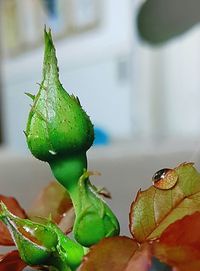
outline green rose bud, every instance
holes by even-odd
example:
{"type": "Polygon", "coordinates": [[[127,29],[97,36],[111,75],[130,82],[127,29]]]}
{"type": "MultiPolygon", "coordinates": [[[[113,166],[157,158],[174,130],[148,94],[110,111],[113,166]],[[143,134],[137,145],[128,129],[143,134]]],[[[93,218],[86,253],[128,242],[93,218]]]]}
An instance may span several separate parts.
{"type": "Polygon", "coordinates": [[[76,218],[73,230],[74,236],[77,241],[85,247],[89,247],[97,243],[104,238],[119,235],[119,225],[118,221],[116,217],[107,205],[99,195],[96,188],[90,183],[89,178],[90,173],[86,172],[80,177],[78,184],[78,189],[71,192],[72,199],[74,203],[74,207],[76,212],[76,218]]]}
{"type": "Polygon", "coordinates": [[[82,246],[69,239],[57,226],[50,221],[46,219],[41,219],[40,223],[33,222],[27,219],[22,219],[10,213],[6,207],[3,203],[1,203],[0,220],[2,220],[8,228],[19,251],[21,257],[23,261],[30,265],[40,265],[55,266],[58,270],[67,271],[73,270],[80,265],[83,257],[84,251],[82,246]]]}
{"type": "Polygon", "coordinates": [[[89,118],[81,106],[78,99],[73,96],[70,96],[64,89],[59,80],[59,75],[55,50],[51,36],[51,32],[47,33],[45,29],[45,50],[43,68],[43,79],[37,95],[32,97],[33,99],[33,105],[30,111],[26,130],[27,142],[30,150],[35,157],[41,160],[46,161],[55,160],[55,157],[62,156],[67,156],[67,157],[76,153],[83,153],[87,151],[93,143],[94,135],[93,126],[89,118]]]}

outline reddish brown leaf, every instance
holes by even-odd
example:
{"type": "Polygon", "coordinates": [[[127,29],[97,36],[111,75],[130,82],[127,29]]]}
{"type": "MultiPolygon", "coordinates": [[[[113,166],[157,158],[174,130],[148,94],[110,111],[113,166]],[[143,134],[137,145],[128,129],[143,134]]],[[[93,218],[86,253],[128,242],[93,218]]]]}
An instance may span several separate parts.
{"type": "Polygon", "coordinates": [[[160,238],[160,242],[164,244],[166,244],[170,246],[190,246],[199,250],[200,250],[200,212],[195,212],[194,214],[186,216],[170,225],[163,233],[160,238]]]}
{"type": "Polygon", "coordinates": [[[156,187],[152,186],[148,189],[144,191],[139,191],[137,196],[131,207],[130,216],[130,228],[131,232],[136,240],[141,243],[147,241],[158,239],[167,227],[178,219],[180,219],[187,215],[191,214],[199,210],[200,210],[200,175],[194,167],[193,163],[184,163],[177,167],[171,172],[176,172],[171,175],[178,176],[177,183],[171,189],[165,190],[157,189],[156,187]]]}
{"type": "Polygon", "coordinates": [[[199,271],[200,269],[200,251],[197,250],[187,246],[186,247],[182,246],[174,246],[172,247],[164,244],[160,244],[158,244],[160,243],[154,244],[154,247],[153,254],[159,259],[163,262],[171,266],[175,267],[177,271],[199,271]]]}
{"type": "MultiPolygon", "coordinates": [[[[25,212],[19,204],[16,199],[12,197],[8,197],[6,196],[0,195],[0,201],[4,202],[4,203],[7,207],[9,211],[10,211],[14,214],[22,218],[26,218],[27,216],[25,212]]],[[[10,234],[5,225],[1,222],[0,223],[0,244],[5,246],[9,246],[14,245],[13,241],[10,234]]]]}
{"type": "Polygon", "coordinates": [[[60,221],[58,225],[61,230],[67,234],[71,232],[73,227],[73,224],[75,219],[75,215],[74,208],[72,208],[68,210],[60,221]]]}
{"type": "Polygon", "coordinates": [[[61,223],[61,227],[63,231],[67,232],[72,228],[74,221],[74,213],[72,203],[69,194],[68,194],[66,189],[57,182],[52,182],[44,188],[33,204],[31,208],[28,213],[30,219],[36,221],[37,221],[37,217],[41,217],[48,218],[51,216],[52,220],[58,224],[61,223]]]}
{"type": "Polygon", "coordinates": [[[150,245],[146,244],[144,244],[134,253],[132,257],[129,261],[125,270],[126,271],[146,271],[150,270],[150,268],[152,264],[152,254],[150,245]]]}
{"type": "Polygon", "coordinates": [[[112,270],[115,271],[147,271],[149,267],[150,261],[149,254],[148,250],[145,249],[138,250],[138,245],[135,241],[127,237],[113,237],[109,238],[106,238],[96,245],[92,247],[89,253],[85,257],[82,264],[79,269],[79,271],[89,271],[87,270],[98,271],[112,270]],[[137,250],[139,251],[136,253],[137,250]]]}
{"type": "Polygon", "coordinates": [[[14,250],[4,255],[0,256],[0,270],[3,271],[21,271],[27,266],[21,259],[17,250],[14,250]]]}
{"type": "Polygon", "coordinates": [[[200,226],[200,211],[193,214],[186,216],[170,225],[162,234],[159,241],[153,244],[154,248],[154,254],[160,259],[168,264],[175,266],[178,270],[183,271],[189,270],[192,271],[200,271],[200,230],[199,232],[200,226]]]}

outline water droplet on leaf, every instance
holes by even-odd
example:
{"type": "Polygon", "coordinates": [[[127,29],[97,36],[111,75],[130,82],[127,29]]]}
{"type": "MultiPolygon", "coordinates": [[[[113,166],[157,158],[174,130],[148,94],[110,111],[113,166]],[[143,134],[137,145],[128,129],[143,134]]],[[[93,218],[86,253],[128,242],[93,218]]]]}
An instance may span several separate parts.
{"type": "Polygon", "coordinates": [[[53,155],[56,155],[57,153],[55,151],[51,150],[49,150],[49,153],[53,155]]]}
{"type": "Polygon", "coordinates": [[[165,168],[158,171],[153,175],[152,180],[154,187],[159,188],[157,189],[167,190],[173,188],[176,184],[178,180],[178,176],[175,170],[173,169],[172,169],[165,168]]]}

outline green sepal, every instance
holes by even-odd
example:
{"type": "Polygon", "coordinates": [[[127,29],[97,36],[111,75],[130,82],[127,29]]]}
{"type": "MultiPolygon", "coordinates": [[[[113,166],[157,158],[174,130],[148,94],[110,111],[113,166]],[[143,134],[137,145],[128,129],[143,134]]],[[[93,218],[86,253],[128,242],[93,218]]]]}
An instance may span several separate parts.
{"type": "Polygon", "coordinates": [[[90,183],[89,178],[90,173],[85,171],[83,175],[79,178],[78,187],[76,191],[69,191],[73,201],[76,214],[76,217],[73,230],[74,236],[77,241],[85,247],[89,247],[99,242],[102,238],[109,237],[119,235],[120,228],[119,223],[116,217],[103,199],[99,195],[96,188],[90,183]]]}
{"type": "Polygon", "coordinates": [[[69,238],[53,223],[51,223],[50,228],[57,234],[58,242],[57,249],[59,257],[62,261],[63,262],[70,266],[73,269],[79,266],[83,258],[84,254],[84,247],[83,247],[79,244],[75,242],[69,238]]]}

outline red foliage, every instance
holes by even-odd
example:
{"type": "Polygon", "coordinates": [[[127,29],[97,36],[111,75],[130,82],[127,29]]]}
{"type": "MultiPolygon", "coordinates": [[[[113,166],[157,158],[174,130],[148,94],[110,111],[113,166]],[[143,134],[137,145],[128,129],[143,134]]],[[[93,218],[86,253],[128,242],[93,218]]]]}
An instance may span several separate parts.
{"type": "Polygon", "coordinates": [[[200,212],[195,212],[194,214],[186,216],[182,219],[178,220],[174,223],[169,226],[163,233],[160,238],[160,243],[162,243],[171,246],[189,246],[200,251],[200,212]]]}
{"type": "Polygon", "coordinates": [[[0,258],[0,270],[3,271],[10,271],[8,270],[17,271],[21,271],[27,266],[21,259],[17,250],[15,250],[3,255],[1,255],[0,258]]]}
{"type": "Polygon", "coordinates": [[[50,215],[52,220],[53,221],[58,224],[63,231],[64,232],[68,233],[71,231],[74,221],[75,216],[74,213],[73,206],[70,197],[65,188],[61,186],[58,182],[51,182],[41,191],[38,197],[37,197],[28,213],[29,217],[32,220],[37,221],[37,217],[49,218],[50,215]]]}
{"type": "Polygon", "coordinates": [[[154,254],[159,258],[165,262],[178,268],[178,270],[185,271],[185,270],[196,271],[200,270],[200,230],[199,232],[200,226],[200,211],[193,214],[186,216],[170,225],[162,234],[160,238],[159,242],[153,244],[154,248],[154,254]]]}
{"type": "Polygon", "coordinates": [[[136,242],[131,239],[127,237],[110,237],[112,238],[108,238],[104,239],[96,245],[93,246],[90,251],[85,257],[83,263],[80,268],[80,271],[93,270],[103,271],[106,270],[113,270],[118,271],[125,270],[126,267],[129,260],[133,255],[138,248],[138,246],[136,242]]]}
{"type": "MultiPolygon", "coordinates": [[[[20,205],[16,199],[12,197],[8,197],[6,196],[0,195],[0,201],[1,201],[7,206],[8,210],[17,216],[23,218],[27,218],[27,216],[25,212],[20,205]]],[[[5,225],[1,222],[0,223],[0,245],[9,246],[14,245],[13,241],[10,234],[5,225]]]]}

